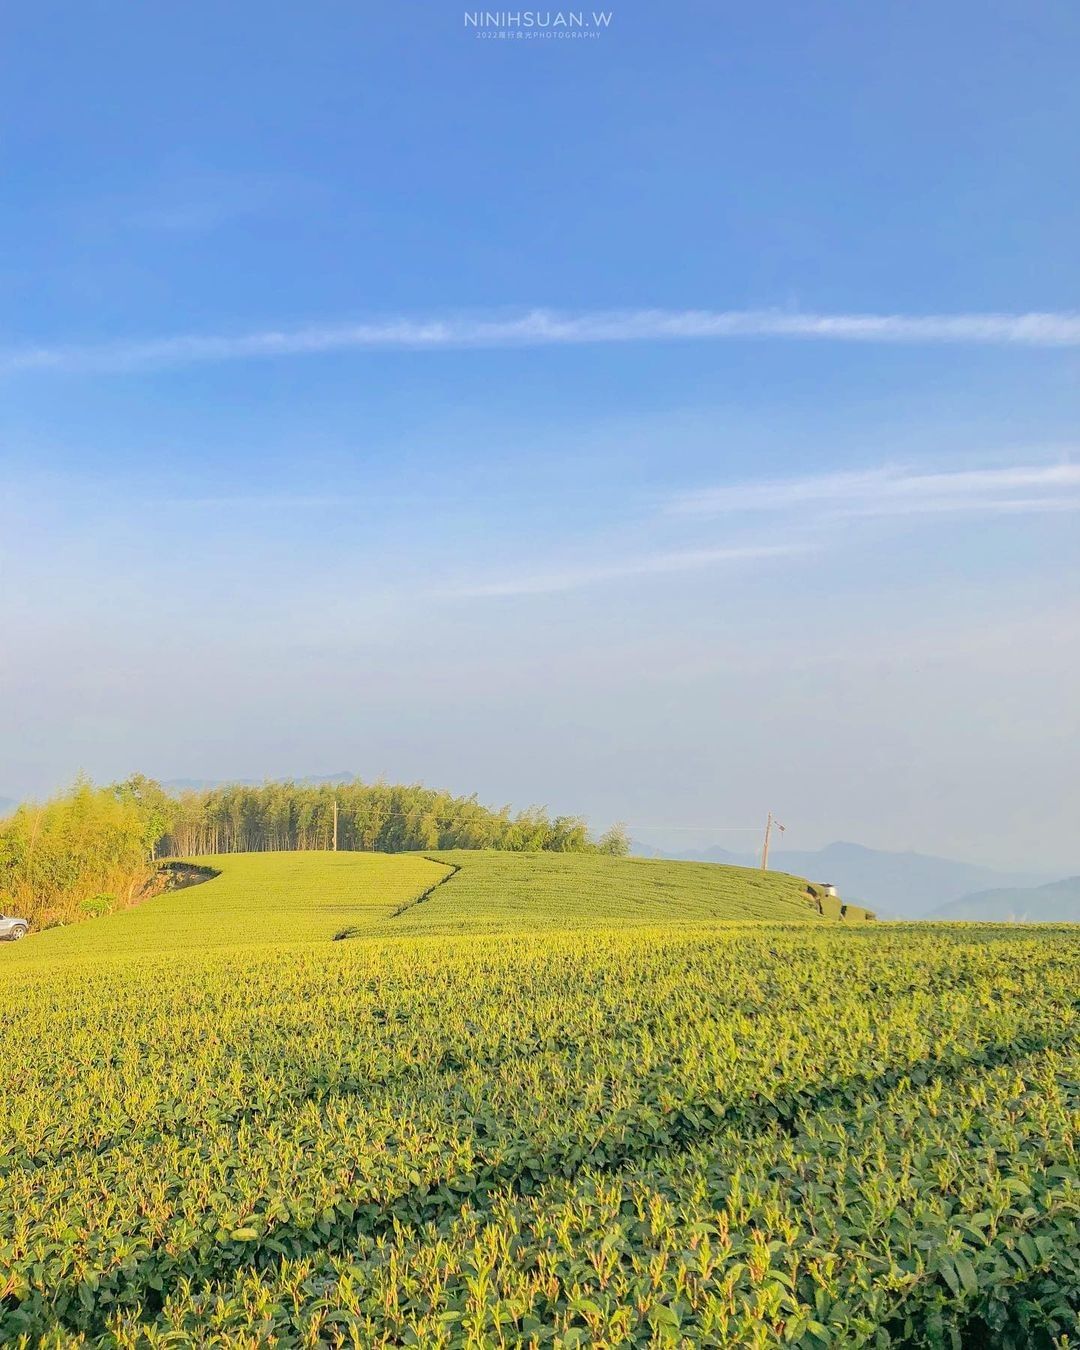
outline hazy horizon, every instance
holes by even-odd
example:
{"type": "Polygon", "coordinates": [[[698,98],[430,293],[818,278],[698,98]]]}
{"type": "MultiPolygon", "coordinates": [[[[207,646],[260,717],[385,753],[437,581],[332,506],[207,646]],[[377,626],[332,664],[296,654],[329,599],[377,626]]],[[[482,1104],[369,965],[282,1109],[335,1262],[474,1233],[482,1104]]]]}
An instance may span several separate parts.
{"type": "MultiPolygon", "coordinates": [[[[695,855],[719,848],[737,857],[739,865],[756,864],[760,857],[764,822],[740,827],[722,826],[717,828],[633,822],[615,818],[599,820],[592,817],[587,821],[597,837],[608,825],[620,824],[625,828],[635,849],[655,849],[668,856],[695,855]]],[[[1043,879],[1080,875],[1080,862],[1019,861],[940,853],[912,846],[902,848],[868,843],[866,839],[820,835],[809,841],[786,827],[783,832],[774,829],[770,847],[770,867],[782,871],[785,855],[822,851],[834,846],[864,848],[900,856],[912,854],[985,868],[1009,876],[1043,879]]],[[[380,774],[369,776],[344,771],[325,773],[281,773],[263,776],[238,774],[221,777],[148,775],[171,791],[196,790],[234,785],[257,786],[274,781],[324,783],[355,778],[366,782],[393,781],[380,774]]],[[[495,808],[506,806],[516,811],[535,805],[556,814],[586,814],[567,812],[558,802],[485,798],[483,793],[475,793],[483,805],[495,808]]],[[[0,791],[0,806],[39,802],[66,790],[71,782],[67,780],[43,791],[13,796],[0,791]]],[[[428,787],[466,795],[477,791],[466,784],[409,779],[428,787]]],[[[133,772],[145,772],[137,767],[126,774],[113,775],[108,781],[121,781],[133,772]]]]}

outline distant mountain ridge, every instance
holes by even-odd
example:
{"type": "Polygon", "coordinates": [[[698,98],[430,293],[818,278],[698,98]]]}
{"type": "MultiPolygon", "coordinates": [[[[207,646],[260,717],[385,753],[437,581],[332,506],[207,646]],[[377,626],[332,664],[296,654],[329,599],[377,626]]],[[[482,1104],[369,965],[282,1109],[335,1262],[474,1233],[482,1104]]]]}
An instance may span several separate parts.
{"type": "Polygon", "coordinates": [[[992,889],[972,894],[939,907],[930,917],[945,920],[969,920],[1011,922],[1080,922],[1080,875],[1036,887],[1012,887],[992,889]]]}
{"type": "MultiPolygon", "coordinates": [[[[881,918],[924,918],[950,903],[987,890],[1036,887],[1051,879],[1045,874],[1003,872],[983,866],[911,852],[887,852],[848,842],[834,842],[819,850],[803,851],[775,848],[770,857],[770,870],[782,871],[836,885],[843,900],[873,908],[881,918]]],[[[754,867],[760,862],[756,855],[734,853],[719,847],[668,854],[635,843],[632,850],[644,856],[666,856],[754,867]]]]}

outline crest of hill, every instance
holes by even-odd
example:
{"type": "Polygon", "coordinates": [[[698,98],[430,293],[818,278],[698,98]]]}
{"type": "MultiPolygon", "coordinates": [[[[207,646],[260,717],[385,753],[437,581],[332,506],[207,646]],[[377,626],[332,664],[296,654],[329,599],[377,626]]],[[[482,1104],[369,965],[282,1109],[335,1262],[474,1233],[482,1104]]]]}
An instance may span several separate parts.
{"type": "MultiPolygon", "coordinates": [[[[573,854],[446,851],[429,855],[459,870],[422,901],[395,918],[394,930],[436,934],[719,921],[816,922],[840,920],[840,905],[814,893],[805,880],[785,874],[717,864],[573,854]]],[[[845,917],[852,921],[873,917],[866,909],[847,907],[845,917]]]]}

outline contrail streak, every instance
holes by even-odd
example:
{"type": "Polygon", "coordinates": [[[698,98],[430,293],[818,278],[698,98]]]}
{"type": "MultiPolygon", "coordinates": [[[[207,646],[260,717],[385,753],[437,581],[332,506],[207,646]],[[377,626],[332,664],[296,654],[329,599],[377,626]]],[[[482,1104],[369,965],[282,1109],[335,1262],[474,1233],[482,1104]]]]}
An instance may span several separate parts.
{"type": "Polygon", "coordinates": [[[209,363],[354,351],[423,351],[652,342],[769,339],[917,345],[982,345],[1060,348],[1080,347],[1080,314],[1067,312],[935,314],[931,315],[802,313],[776,310],[649,310],[565,313],[536,309],[516,315],[482,318],[462,316],[438,318],[397,317],[350,323],[321,323],[232,334],[174,335],[103,343],[19,345],[0,350],[0,373],[63,371],[117,373],[209,363]]]}

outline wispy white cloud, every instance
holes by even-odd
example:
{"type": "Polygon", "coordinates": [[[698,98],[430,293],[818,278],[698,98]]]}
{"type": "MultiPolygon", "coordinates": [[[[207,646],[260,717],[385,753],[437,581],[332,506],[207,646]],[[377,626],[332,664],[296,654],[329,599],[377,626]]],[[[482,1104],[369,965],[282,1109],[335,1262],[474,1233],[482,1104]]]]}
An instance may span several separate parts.
{"type": "Polygon", "coordinates": [[[973,512],[1021,513],[1080,509],[1080,463],[1065,462],[1053,464],[1029,464],[960,471],[916,472],[891,465],[863,471],[831,473],[783,479],[735,483],[682,494],[673,500],[669,507],[674,513],[704,517],[744,513],[816,509],[843,516],[879,516],[973,512]]]}
{"type": "Polygon", "coordinates": [[[606,582],[701,570],[721,565],[786,556],[806,551],[807,545],[792,543],[713,548],[648,554],[607,563],[587,563],[561,569],[466,583],[455,587],[447,594],[459,598],[510,597],[567,592],[606,582]]]}
{"type": "Polygon", "coordinates": [[[864,517],[977,513],[1001,515],[1057,513],[1080,510],[1080,494],[1057,497],[1025,497],[1007,498],[991,497],[964,499],[931,498],[907,502],[869,503],[838,512],[842,515],[864,517]]]}
{"type": "Polygon", "coordinates": [[[0,351],[0,373],[50,371],[124,372],[201,363],[362,350],[425,350],[685,340],[766,339],[820,340],[859,343],[1013,345],[1032,347],[1080,347],[1080,313],[984,313],[924,315],[807,313],[776,310],[651,310],[566,313],[538,309],[512,316],[423,318],[395,317],[355,323],[323,323],[229,334],[180,335],[83,345],[27,344],[0,351]]]}

